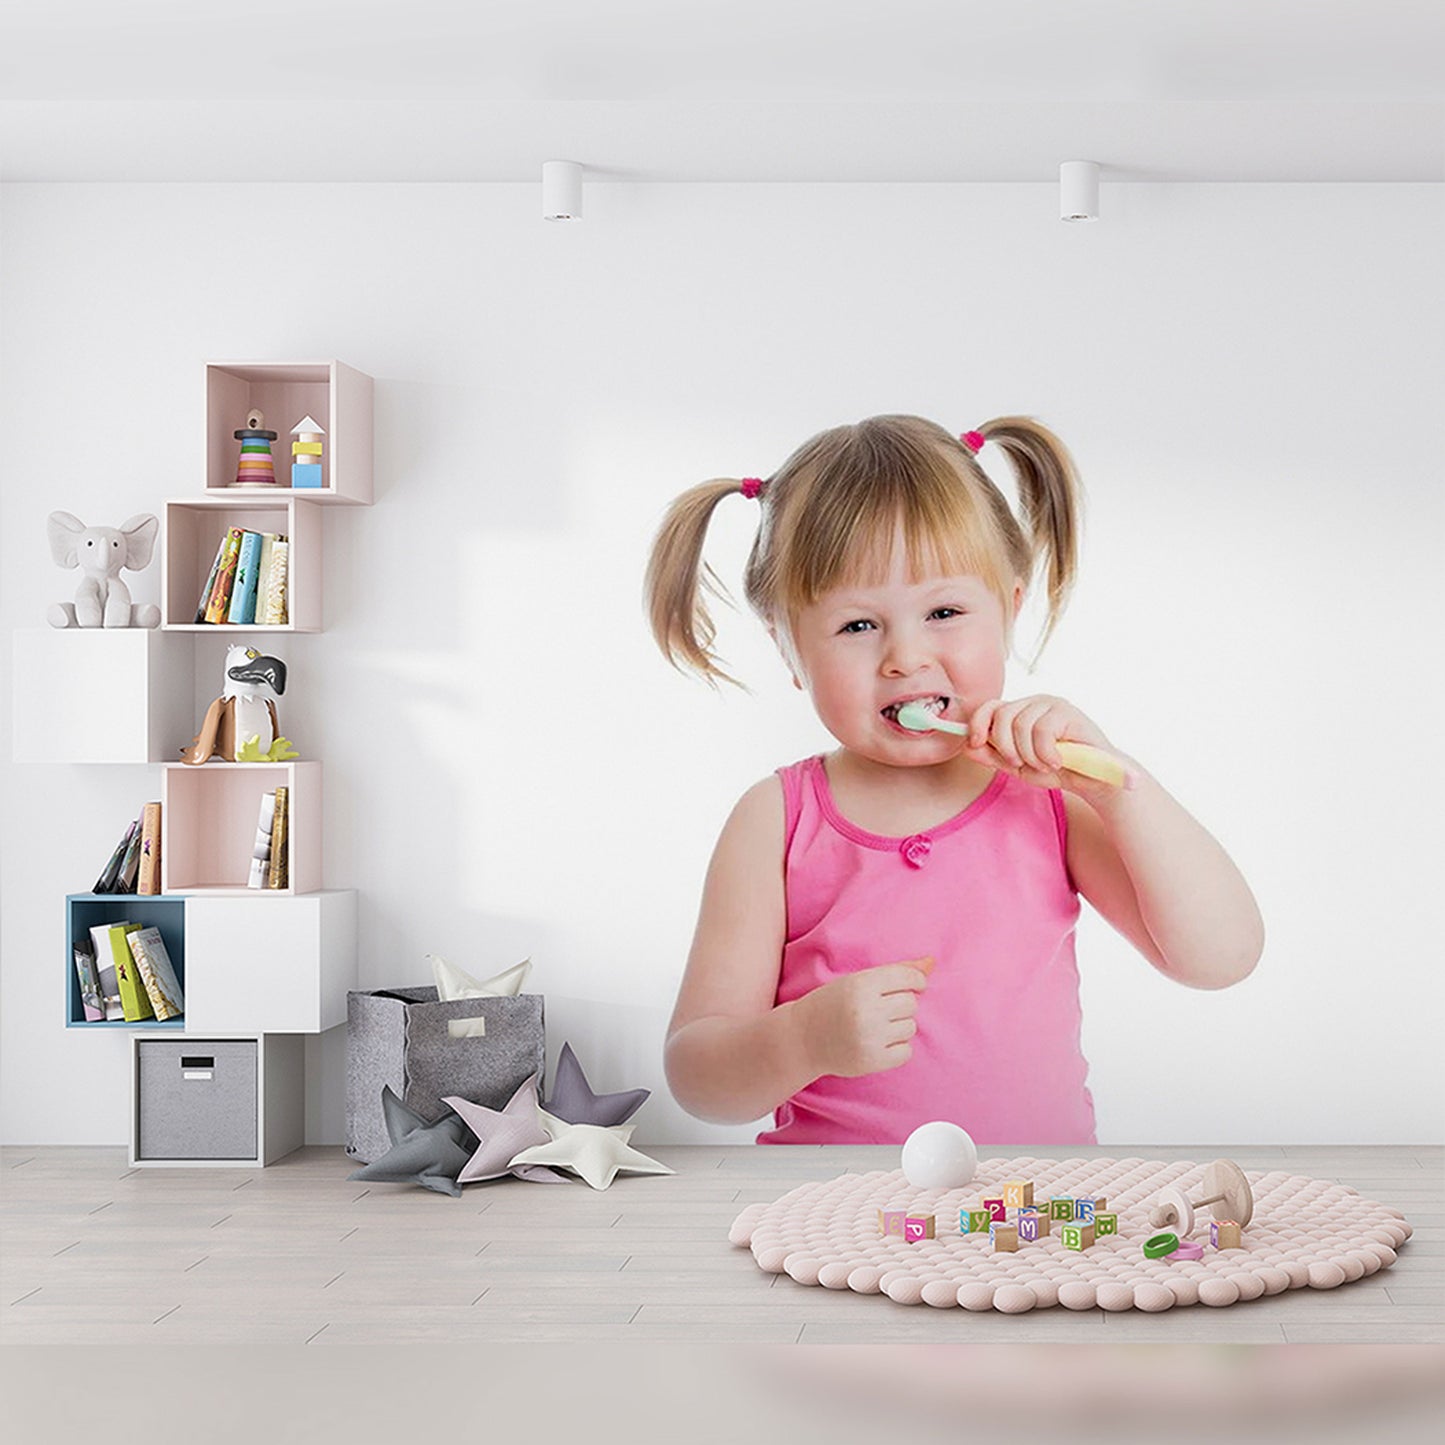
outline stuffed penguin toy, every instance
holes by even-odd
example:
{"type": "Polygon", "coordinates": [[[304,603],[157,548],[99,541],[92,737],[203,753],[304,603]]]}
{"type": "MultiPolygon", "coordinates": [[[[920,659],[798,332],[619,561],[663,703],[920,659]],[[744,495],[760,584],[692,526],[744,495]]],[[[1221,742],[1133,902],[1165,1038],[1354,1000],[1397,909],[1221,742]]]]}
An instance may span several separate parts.
{"type": "Polygon", "coordinates": [[[223,693],[209,705],[200,730],[190,746],[180,750],[183,763],[200,764],[215,756],[225,761],[240,761],[242,746],[253,741],[262,758],[267,756],[280,733],[274,699],[284,693],[286,677],[285,662],[241,644],[227,649],[223,693]]]}

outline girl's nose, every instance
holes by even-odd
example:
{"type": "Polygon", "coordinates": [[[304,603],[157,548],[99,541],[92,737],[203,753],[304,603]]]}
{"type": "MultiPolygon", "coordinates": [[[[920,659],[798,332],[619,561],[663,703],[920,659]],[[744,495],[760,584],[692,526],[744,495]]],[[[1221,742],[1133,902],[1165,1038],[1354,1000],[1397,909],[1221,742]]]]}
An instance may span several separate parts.
{"type": "Polygon", "coordinates": [[[927,661],[922,639],[911,633],[895,633],[890,634],[883,658],[882,669],[887,676],[905,676],[919,669],[927,661]]]}

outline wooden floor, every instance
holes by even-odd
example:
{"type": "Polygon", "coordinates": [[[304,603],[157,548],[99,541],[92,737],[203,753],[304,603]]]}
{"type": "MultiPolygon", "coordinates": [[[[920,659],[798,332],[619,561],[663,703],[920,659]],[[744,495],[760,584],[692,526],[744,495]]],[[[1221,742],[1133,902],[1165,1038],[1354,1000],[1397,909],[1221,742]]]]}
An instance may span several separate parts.
{"type": "Polygon", "coordinates": [[[1113,1147],[1019,1150],[1040,1157],[1234,1158],[1247,1169],[1285,1169],[1343,1183],[1403,1211],[1415,1230],[1393,1267],[1338,1289],[1293,1291],[1221,1309],[1177,1308],[1155,1315],[1050,1309],[1017,1316],[900,1306],[886,1298],[808,1287],[758,1270],[749,1252],[727,1244],[728,1225],[746,1203],[772,1200],[804,1180],[898,1165],[896,1148],[656,1147],[647,1151],[678,1171],[671,1177],[620,1176],[607,1191],[513,1180],[469,1186],[459,1201],[411,1187],[348,1182],[351,1165],[338,1147],[309,1147],[266,1169],[128,1169],[123,1147],[0,1149],[0,1344],[135,1343],[141,1330],[154,1343],[357,1344],[511,1341],[821,1343],[1004,1341],[1112,1342],[1372,1342],[1405,1344],[1445,1341],[1445,1151],[1437,1147],[1113,1147]]]}

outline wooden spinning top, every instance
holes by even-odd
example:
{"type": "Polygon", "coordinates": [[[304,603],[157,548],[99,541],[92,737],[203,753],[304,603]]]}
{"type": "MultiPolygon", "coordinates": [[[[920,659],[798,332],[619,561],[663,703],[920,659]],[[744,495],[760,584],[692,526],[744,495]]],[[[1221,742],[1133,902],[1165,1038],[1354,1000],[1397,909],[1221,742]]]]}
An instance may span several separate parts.
{"type": "Polygon", "coordinates": [[[1177,1232],[1182,1239],[1193,1231],[1195,1210],[1210,1206],[1215,1220],[1232,1220],[1242,1228],[1249,1224],[1253,1209],[1252,1190],[1241,1168],[1231,1160],[1217,1159],[1205,1168],[1202,1181],[1203,1195],[1191,1201],[1177,1186],[1169,1185],[1159,1192],[1150,1210],[1149,1221],[1153,1227],[1177,1226],[1177,1232]]]}

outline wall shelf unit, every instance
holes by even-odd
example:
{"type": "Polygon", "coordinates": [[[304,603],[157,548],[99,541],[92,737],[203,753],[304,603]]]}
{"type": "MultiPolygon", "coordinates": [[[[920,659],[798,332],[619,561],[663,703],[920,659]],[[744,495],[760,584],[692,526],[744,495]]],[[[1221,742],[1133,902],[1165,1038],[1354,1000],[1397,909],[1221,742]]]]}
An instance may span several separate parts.
{"type": "Polygon", "coordinates": [[[299,1035],[241,1035],[231,1032],[189,1035],[178,1041],[133,1033],[131,1037],[129,1167],[265,1167],[304,1144],[304,1039],[299,1035]]]}
{"type": "Polygon", "coordinates": [[[264,411],[267,429],[278,433],[273,448],[277,485],[263,488],[268,495],[279,493],[323,501],[369,505],[373,498],[373,379],[336,360],[309,362],[213,362],[206,364],[206,493],[244,497],[248,489],[233,488],[240,446],[233,436],[253,407],[264,411]],[[291,431],[307,414],[326,428],[320,469],[322,487],[291,488],[291,431]]]}
{"type": "Polygon", "coordinates": [[[261,495],[253,492],[166,502],[162,558],[162,625],[165,630],[202,633],[313,632],[322,630],[320,509],[312,494],[261,495]],[[289,542],[287,587],[289,619],[284,625],[268,625],[195,622],[199,596],[208,579],[218,547],[231,527],[285,535],[289,542]]]}
{"type": "Polygon", "coordinates": [[[69,983],[66,998],[66,1026],[94,1030],[138,1029],[175,1032],[186,1028],[186,1015],[167,1021],[85,1020],[72,948],[75,941],[90,940],[90,928],[101,924],[128,921],[159,930],[183,992],[188,993],[185,963],[186,930],[183,899],[161,895],[107,894],[85,893],[66,895],[65,958],[69,983]]]}
{"type": "Polygon", "coordinates": [[[128,1029],[132,1040],[130,1158],[132,1165],[268,1164],[304,1143],[304,1038],[346,1023],[348,992],[357,986],[357,896],[350,890],[322,889],[322,764],[311,758],[280,763],[178,762],[180,751],[196,733],[196,636],[322,631],[322,529],[327,505],[370,505],[373,493],[373,380],[341,361],[206,363],[204,476],[197,495],[164,503],[160,629],[30,629],[16,632],[13,699],[15,761],[161,764],[161,894],[74,894],[66,896],[65,1027],[101,1031],[128,1029]],[[185,1014],[167,1021],[85,1021],[72,945],[98,923],[128,921],[159,928],[185,995],[185,1014]],[[288,621],[283,625],[196,623],[198,603],[221,542],[231,528],[287,536],[288,621]],[[280,785],[288,789],[288,881],[284,890],[247,886],[262,796],[280,785]],[[234,435],[252,409],[262,409],[273,443],[277,485],[234,487],[241,445],[234,435]],[[308,415],[324,430],[317,486],[292,487],[291,431],[308,415]]]}
{"type": "Polygon", "coordinates": [[[247,763],[212,761],[203,764],[167,763],[162,774],[162,892],[236,894],[253,903],[311,892],[321,887],[321,766],[319,762],[247,763]],[[285,889],[248,888],[251,859],[262,795],[282,785],[288,789],[288,885],[285,889]]]}
{"type": "Polygon", "coordinates": [[[14,635],[13,755],[16,762],[147,764],[173,760],[194,733],[193,677],[194,649],[187,639],[172,637],[156,629],[36,629],[18,629],[14,635]]]}

